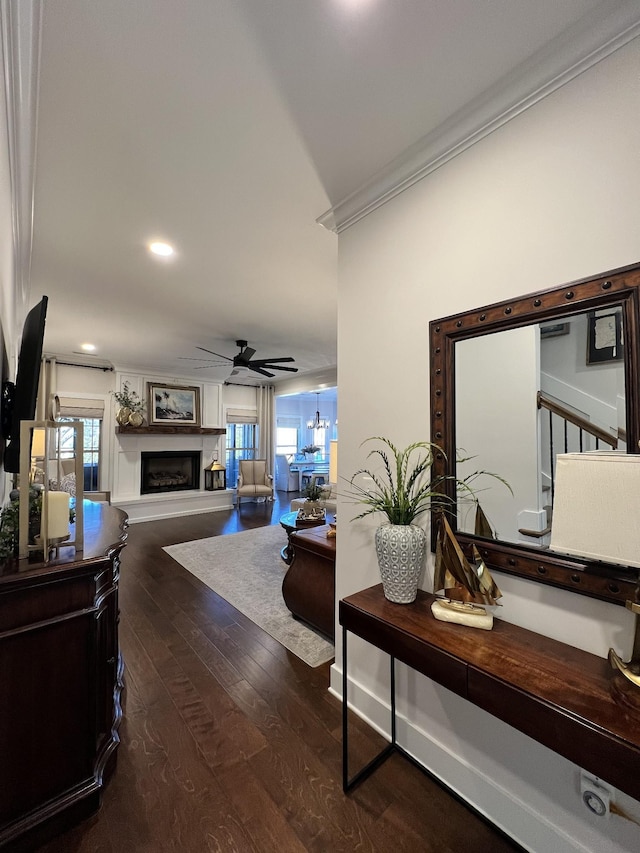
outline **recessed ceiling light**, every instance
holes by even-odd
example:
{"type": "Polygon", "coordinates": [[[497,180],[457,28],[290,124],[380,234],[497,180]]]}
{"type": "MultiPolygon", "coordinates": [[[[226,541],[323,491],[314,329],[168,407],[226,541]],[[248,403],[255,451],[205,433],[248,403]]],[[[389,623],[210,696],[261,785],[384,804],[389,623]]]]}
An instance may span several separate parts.
{"type": "Polygon", "coordinates": [[[167,257],[171,256],[174,252],[173,247],[169,244],[164,242],[156,241],[149,244],[149,250],[154,254],[163,257],[167,257]]]}
{"type": "Polygon", "coordinates": [[[338,4],[339,5],[346,8],[348,10],[352,10],[357,11],[361,9],[365,9],[369,6],[374,4],[375,0],[337,0],[338,4]]]}
{"type": "Polygon", "coordinates": [[[96,346],[90,343],[84,343],[82,344],[81,345],[81,349],[85,351],[90,352],[94,351],[96,348],[96,346]]]}

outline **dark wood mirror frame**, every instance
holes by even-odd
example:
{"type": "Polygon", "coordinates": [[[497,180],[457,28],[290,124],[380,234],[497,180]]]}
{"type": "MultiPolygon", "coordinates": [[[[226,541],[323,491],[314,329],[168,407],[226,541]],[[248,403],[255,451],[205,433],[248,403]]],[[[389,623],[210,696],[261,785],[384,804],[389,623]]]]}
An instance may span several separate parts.
{"type": "MultiPolygon", "coordinates": [[[[430,322],[431,440],[442,452],[436,451],[433,472],[436,477],[454,475],[456,462],[455,407],[455,345],[458,341],[541,322],[557,321],[574,313],[618,305],[622,307],[624,330],[627,446],[630,452],[638,452],[640,444],[640,263],[596,276],[430,322]]],[[[457,537],[466,552],[475,543],[489,568],[623,605],[627,599],[634,599],[638,575],[633,569],[563,557],[546,550],[458,533],[457,537]]],[[[450,498],[455,499],[455,485],[447,483],[450,498]]]]}

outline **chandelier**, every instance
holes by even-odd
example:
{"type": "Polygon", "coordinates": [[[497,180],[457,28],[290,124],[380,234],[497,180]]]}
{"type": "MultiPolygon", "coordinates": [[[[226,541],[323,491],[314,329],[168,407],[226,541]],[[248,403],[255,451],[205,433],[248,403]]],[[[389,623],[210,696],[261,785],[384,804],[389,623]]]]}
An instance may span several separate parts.
{"type": "Polygon", "coordinates": [[[307,428],[315,430],[316,429],[328,429],[330,426],[330,421],[326,419],[320,417],[319,408],[319,401],[318,403],[319,394],[316,394],[317,400],[317,409],[315,415],[315,419],[311,419],[307,421],[307,428]]]}

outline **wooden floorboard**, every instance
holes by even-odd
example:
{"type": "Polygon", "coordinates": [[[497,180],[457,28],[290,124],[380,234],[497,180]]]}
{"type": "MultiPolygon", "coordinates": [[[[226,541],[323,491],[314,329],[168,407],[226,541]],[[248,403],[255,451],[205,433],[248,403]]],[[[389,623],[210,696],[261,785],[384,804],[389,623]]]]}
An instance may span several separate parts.
{"type": "MultiPolygon", "coordinates": [[[[341,791],[341,705],[328,691],[330,663],[311,669],[163,552],[166,545],[278,523],[293,495],[280,494],[274,504],[243,504],[241,509],[132,525],[122,558],[120,601],[121,615],[120,636],[125,665],[124,715],[117,768],[106,790],[99,813],[39,849],[39,853],[211,853],[331,853],[335,851],[377,853],[513,853],[520,850],[400,756],[394,756],[347,798],[341,791]]],[[[381,737],[354,718],[351,737],[353,767],[364,764],[383,744],[381,737]]]]}

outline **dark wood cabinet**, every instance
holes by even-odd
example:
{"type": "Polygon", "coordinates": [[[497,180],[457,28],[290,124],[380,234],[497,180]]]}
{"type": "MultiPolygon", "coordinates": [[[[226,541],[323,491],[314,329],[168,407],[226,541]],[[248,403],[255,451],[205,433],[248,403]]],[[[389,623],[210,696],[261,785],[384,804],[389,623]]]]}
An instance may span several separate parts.
{"type": "Polygon", "coordinates": [[[307,622],[333,640],[335,633],[335,565],[336,553],[335,538],[328,538],[329,525],[324,525],[294,532],[290,535],[289,544],[292,554],[292,561],[283,581],[282,590],[285,603],[294,616],[307,622]]]}
{"type": "Polygon", "coordinates": [[[118,588],[120,552],[126,540],[126,514],[110,505],[84,502],[84,551],[61,547],[56,559],[46,564],[22,561],[0,567],[0,847],[4,849],[27,849],[50,834],[91,813],[99,806],[101,790],[115,763],[121,708],[122,669],[118,639],[118,588]]]}

